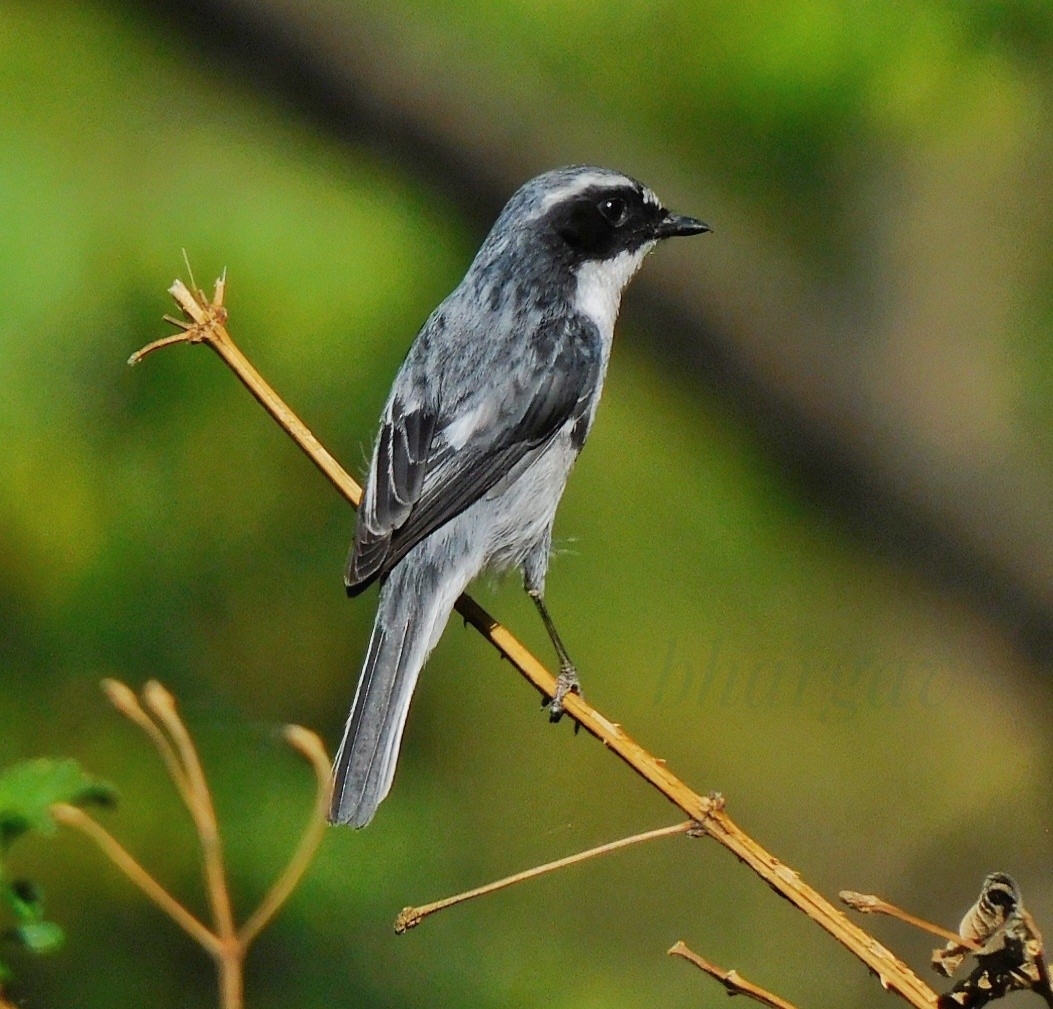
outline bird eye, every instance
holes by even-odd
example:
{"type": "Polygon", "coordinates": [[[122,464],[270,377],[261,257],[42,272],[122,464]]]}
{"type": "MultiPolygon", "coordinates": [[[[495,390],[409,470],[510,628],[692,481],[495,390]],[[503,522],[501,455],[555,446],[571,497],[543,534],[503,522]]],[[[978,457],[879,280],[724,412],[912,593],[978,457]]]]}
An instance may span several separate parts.
{"type": "Polygon", "coordinates": [[[612,226],[617,227],[621,226],[625,221],[627,214],[627,209],[625,201],[620,198],[615,197],[606,199],[600,202],[598,206],[599,212],[612,226]]]}

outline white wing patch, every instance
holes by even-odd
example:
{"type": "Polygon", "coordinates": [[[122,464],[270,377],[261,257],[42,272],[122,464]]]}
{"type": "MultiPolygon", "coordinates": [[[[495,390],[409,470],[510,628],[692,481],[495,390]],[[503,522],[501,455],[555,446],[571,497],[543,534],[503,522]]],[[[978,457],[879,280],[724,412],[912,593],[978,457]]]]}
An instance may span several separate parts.
{"type": "Polygon", "coordinates": [[[441,432],[442,437],[450,447],[456,451],[461,449],[469,440],[474,432],[489,420],[494,411],[491,403],[484,401],[474,408],[454,418],[441,432]]]}

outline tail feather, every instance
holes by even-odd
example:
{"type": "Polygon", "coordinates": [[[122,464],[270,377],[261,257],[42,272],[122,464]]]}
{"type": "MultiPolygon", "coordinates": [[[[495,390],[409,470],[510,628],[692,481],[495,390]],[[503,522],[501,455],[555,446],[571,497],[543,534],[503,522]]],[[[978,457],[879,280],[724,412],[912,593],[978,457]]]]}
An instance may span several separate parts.
{"type": "Polygon", "coordinates": [[[451,584],[452,579],[425,579],[431,586],[423,591],[418,575],[414,585],[402,584],[409,580],[397,569],[382,589],[377,616],[347,724],[334,764],[334,784],[329,813],[330,821],[360,827],[367,825],[391,787],[409,707],[420,670],[446,624],[454,602],[464,585],[451,584]]]}
{"type": "Polygon", "coordinates": [[[412,620],[399,629],[386,627],[379,612],[358,687],[334,766],[334,786],[330,810],[330,821],[361,827],[371,820],[379,804],[390,790],[402,734],[423,656],[415,661],[413,642],[409,640],[414,630],[412,620]]]}

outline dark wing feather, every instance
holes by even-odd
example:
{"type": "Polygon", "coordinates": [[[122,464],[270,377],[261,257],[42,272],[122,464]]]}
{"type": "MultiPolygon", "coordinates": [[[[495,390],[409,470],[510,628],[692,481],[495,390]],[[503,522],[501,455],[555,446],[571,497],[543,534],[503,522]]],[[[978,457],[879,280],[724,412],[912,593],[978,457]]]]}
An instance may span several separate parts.
{"type": "Polygon", "coordinates": [[[393,533],[407,518],[420,497],[437,421],[437,412],[422,408],[404,412],[397,399],[392,405],[390,420],[383,425],[378,439],[375,458],[345,572],[345,583],[349,595],[355,595],[369,585],[380,573],[389,551],[393,533]]]}
{"type": "MultiPolygon", "coordinates": [[[[587,416],[598,360],[590,340],[569,338],[555,342],[554,355],[539,365],[508,406],[456,451],[444,442],[432,416],[419,411],[403,416],[393,408],[391,421],[380,432],[371,482],[376,482],[374,510],[360,516],[345,578],[349,594],[356,594],[388,571],[420,541],[459,514],[491,489],[529,453],[548,442],[572,417],[580,421],[587,416]],[[420,453],[427,432],[429,453],[422,464],[420,453]]],[[[369,487],[365,504],[371,504],[369,487]]]]}

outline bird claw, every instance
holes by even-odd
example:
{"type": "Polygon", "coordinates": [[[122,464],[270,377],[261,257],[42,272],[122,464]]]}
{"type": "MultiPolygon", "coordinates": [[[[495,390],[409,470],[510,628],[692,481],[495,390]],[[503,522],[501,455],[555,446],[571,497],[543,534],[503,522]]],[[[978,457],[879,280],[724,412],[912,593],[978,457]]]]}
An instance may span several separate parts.
{"type": "Polygon", "coordinates": [[[559,721],[564,713],[564,700],[568,693],[581,694],[580,681],[575,667],[568,664],[561,667],[557,680],[557,686],[555,696],[550,701],[546,700],[543,704],[550,707],[549,720],[554,723],[559,721]]]}

